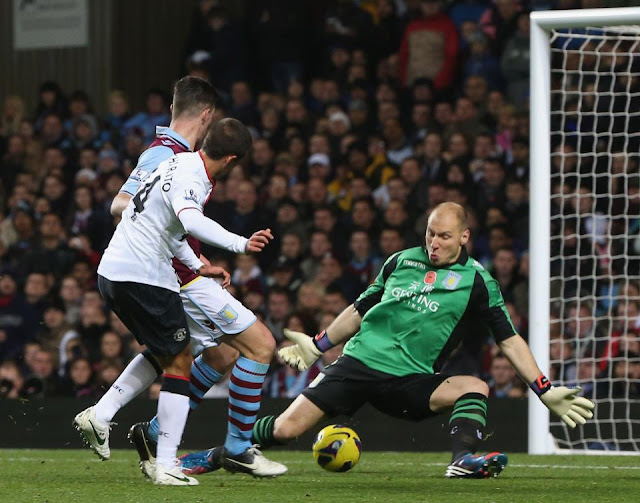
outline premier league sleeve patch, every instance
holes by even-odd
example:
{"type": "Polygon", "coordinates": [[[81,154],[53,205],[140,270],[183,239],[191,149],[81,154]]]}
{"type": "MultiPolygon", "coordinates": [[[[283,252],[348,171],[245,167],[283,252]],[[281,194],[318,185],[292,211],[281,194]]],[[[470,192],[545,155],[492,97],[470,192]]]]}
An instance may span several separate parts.
{"type": "Polygon", "coordinates": [[[130,175],[129,180],[130,180],[142,183],[149,177],[150,173],[140,168],[136,168],[130,175]]]}
{"type": "Polygon", "coordinates": [[[238,314],[228,303],[224,308],[217,313],[222,320],[228,324],[231,324],[236,321],[238,317],[238,314]]]}
{"type": "Polygon", "coordinates": [[[199,197],[197,193],[197,192],[192,189],[187,189],[189,190],[185,190],[185,192],[184,199],[187,200],[195,202],[197,204],[199,204],[199,197]]]}
{"type": "Polygon", "coordinates": [[[450,271],[442,282],[443,287],[448,290],[455,290],[462,278],[462,276],[452,271],[450,271]]]}

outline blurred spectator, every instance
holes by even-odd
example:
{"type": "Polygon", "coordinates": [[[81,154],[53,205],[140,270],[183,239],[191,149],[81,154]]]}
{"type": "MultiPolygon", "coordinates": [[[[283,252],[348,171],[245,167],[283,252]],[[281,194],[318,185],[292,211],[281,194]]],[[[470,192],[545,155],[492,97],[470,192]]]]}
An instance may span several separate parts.
{"type": "Polygon", "coordinates": [[[257,198],[256,189],[253,183],[245,180],[239,183],[236,190],[235,199],[235,204],[232,208],[228,209],[224,215],[216,215],[216,220],[227,229],[233,232],[247,237],[257,230],[268,227],[264,213],[257,207],[257,198]]]}
{"type": "Polygon", "coordinates": [[[0,363],[0,398],[4,398],[15,399],[20,397],[24,383],[24,379],[18,366],[12,360],[8,360],[0,363]]]}
{"type": "Polygon", "coordinates": [[[261,282],[263,273],[254,255],[241,255],[236,256],[236,268],[232,272],[231,283],[241,289],[246,286],[249,282],[254,281],[261,282]]]}
{"type": "Polygon", "coordinates": [[[379,244],[379,248],[382,254],[382,258],[385,260],[393,254],[406,248],[406,243],[400,230],[395,227],[383,227],[380,234],[379,244]]]}
{"type": "Polygon", "coordinates": [[[30,368],[31,374],[26,377],[23,387],[25,395],[31,398],[40,398],[54,395],[60,390],[60,382],[55,372],[56,364],[53,353],[41,349],[36,351],[31,362],[30,368]]]}
{"type": "Polygon", "coordinates": [[[68,112],[66,99],[61,88],[56,82],[50,81],[46,81],[40,86],[39,93],[39,101],[35,113],[35,117],[33,122],[35,131],[38,132],[42,129],[45,118],[48,114],[57,114],[61,117],[66,117],[68,112]]]}
{"type": "Polygon", "coordinates": [[[97,377],[97,384],[100,390],[105,391],[110,388],[115,381],[124,369],[123,365],[115,361],[106,359],[99,363],[96,375],[97,377]]]}
{"type": "Polygon", "coordinates": [[[125,94],[119,90],[112,90],[109,95],[109,110],[104,119],[104,126],[101,136],[102,142],[108,142],[117,147],[121,147],[123,140],[123,127],[130,117],[129,103],[125,94]]]}
{"type": "Polygon", "coordinates": [[[521,310],[522,306],[526,305],[528,298],[528,286],[518,275],[518,261],[512,248],[508,247],[504,247],[497,250],[494,257],[490,271],[492,275],[498,282],[504,298],[512,302],[519,307],[518,312],[522,312],[521,310]]]}
{"type": "Polygon", "coordinates": [[[64,306],[61,302],[54,301],[47,304],[44,313],[44,325],[39,332],[38,339],[42,348],[53,353],[58,352],[59,375],[61,376],[64,372],[68,357],[67,351],[72,340],[79,338],[79,335],[65,319],[64,306]]]}
{"type": "Polygon", "coordinates": [[[325,290],[325,285],[324,285],[318,281],[308,281],[301,284],[297,292],[296,307],[297,310],[307,315],[312,315],[320,311],[323,305],[325,290]]]}
{"type": "Polygon", "coordinates": [[[600,358],[604,353],[607,343],[607,337],[597,325],[594,316],[592,305],[587,300],[580,303],[570,306],[568,310],[566,332],[568,336],[575,338],[575,350],[577,358],[600,358]]]}
{"type": "Polygon", "coordinates": [[[270,0],[251,3],[247,23],[258,66],[256,73],[263,78],[259,82],[261,87],[266,86],[280,93],[285,93],[291,82],[299,80],[303,77],[303,60],[306,55],[306,49],[308,45],[307,36],[309,28],[307,8],[304,3],[293,0],[270,0]]]}
{"type": "Polygon", "coordinates": [[[61,394],[77,398],[81,398],[85,397],[92,398],[97,398],[98,396],[94,386],[93,371],[90,363],[88,359],[80,357],[70,361],[67,365],[68,368],[67,375],[68,376],[61,394]]]}
{"type": "Polygon", "coordinates": [[[484,78],[485,82],[489,89],[494,90],[502,88],[502,81],[500,65],[499,61],[490,49],[487,38],[481,31],[475,30],[465,38],[468,45],[468,57],[464,64],[463,71],[464,77],[468,79],[472,76],[478,76],[484,78]]]}
{"type": "Polygon", "coordinates": [[[270,288],[275,286],[276,287],[284,289],[288,292],[291,298],[295,297],[300,286],[301,286],[303,279],[298,264],[295,260],[288,258],[284,255],[281,255],[273,266],[268,279],[268,285],[270,288]]]}
{"type": "Polygon", "coordinates": [[[517,28],[519,5],[517,0],[496,0],[493,6],[486,10],[480,20],[480,25],[485,34],[493,41],[494,50],[500,55],[503,51],[506,44],[517,28]]]}
{"type": "Polygon", "coordinates": [[[529,80],[530,42],[529,38],[530,32],[529,12],[522,12],[517,15],[517,30],[507,43],[501,58],[502,72],[508,84],[507,89],[507,93],[510,101],[517,105],[521,106],[525,105],[529,95],[529,80]]]}
{"type": "Polygon", "coordinates": [[[291,300],[287,291],[283,288],[275,287],[270,289],[267,299],[267,314],[265,318],[265,323],[277,341],[282,341],[284,338],[283,330],[285,327],[286,320],[291,311],[291,300]]]}
{"type": "Polygon", "coordinates": [[[442,0],[420,0],[420,17],[409,23],[404,33],[399,53],[399,63],[400,79],[404,85],[411,85],[416,78],[425,77],[432,79],[436,90],[446,89],[451,83],[454,77],[457,60],[458,44],[458,37],[456,28],[447,15],[441,12],[442,6],[442,0]]]}
{"type": "Polygon", "coordinates": [[[489,389],[490,396],[498,398],[519,398],[524,396],[524,392],[519,384],[520,380],[518,379],[515,371],[506,357],[500,353],[493,357],[490,370],[489,389]]]}
{"type": "Polygon", "coordinates": [[[120,336],[116,333],[112,331],[106,331],[102,336],[100,344],[100,351],[102,358],[112,361],[122,363],[125,351],[124,350],[123,342],[120,336]]]}
{"type": "Polygon", "coordinates": [[[0,119],[0,136],[4,136],[7,137],[14,134],[19,134],[22,122],[25,118],[25,107],[24,102],[20,96],[14,95],[9,95],[4,100],[2,112],[0,119]]]}
{"type": "Polygon", "coordinates": [[[58,215],[53,212],[43,216],[40,225],[40,238],[23,256],[16,265],[19,271],[24,274],[28,271],[38,271],[53,274],[57,279],[70,272],[77,254],[65,243],[65,237],[61,221],[58,215]]]}
{"type": "Polygon", "coordinates": [[[122,127],[125,134],[134,129],[138,129],[142,132],[144,143],[147,144],[151,143],[155,137],[156,130],[156,126],[168,126],[170,122],[171,118],[166,100],[166,95],[161,89],[149,89],[146,94],[146,110],[136,114],[125,122],[122,127]]]}
{"type": "Polygon", "coordinates": [[[22,354],[26,343],[35,338],[35,328],[32,313],[23,296],[19,291],[14,276],[8,271],[4,271],[0,277],[0,359],[16,358],[22,354]]]}

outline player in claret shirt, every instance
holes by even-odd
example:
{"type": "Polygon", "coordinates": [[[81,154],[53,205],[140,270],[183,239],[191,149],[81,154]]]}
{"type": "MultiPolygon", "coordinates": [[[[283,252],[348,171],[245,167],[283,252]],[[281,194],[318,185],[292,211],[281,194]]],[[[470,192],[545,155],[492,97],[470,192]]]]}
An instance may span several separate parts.
{"type": "Polygon", "coordinates": [[[253,440],[264,448],[289,441],[304,433],[324,418],[342,414],[353,415],[366,401],[390,416],[417,421],[439,414],[450,413],[449,425],[452,444],[452,459],[445,476],[480,478],[498,475],[507,464],[507,455],[498,452],[482,455],[475,454],[486,427],[488,385],[477,377],[442,374],[440,370],[450,354],[465,337],[479,336],[477,329],[479,323],[487,325],[502,352],[550,410],[557,414],[572,428],[592,417],[593,402],[576,395],[580,388],[553,387],[541,372],[524,340],[516,333],[504,304],[498,284],[465,250],[469,235],[465,209],[454,203],[443,203],[435,208],[429,218],[426,233],[426,246],[407,249],[392,255],[386,262],[375,281],[321,333],[312,338],[304,334],[285,330],[285,335],[297,344],[279,350],[280,357],[290,365],[301,370],[308,368],[327,350],[342,342],[348,341],[341,356],[324,370],[279,417],[267,416],[258,420],[253,431],[253,440]]]}

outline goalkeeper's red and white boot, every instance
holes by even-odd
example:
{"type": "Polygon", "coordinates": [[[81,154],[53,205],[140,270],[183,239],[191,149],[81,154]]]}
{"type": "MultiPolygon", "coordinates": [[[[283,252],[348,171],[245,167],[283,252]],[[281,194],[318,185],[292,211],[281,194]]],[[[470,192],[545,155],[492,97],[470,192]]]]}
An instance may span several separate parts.
{"type": "Polygon", "coordinates": [[[85,443],[104,461],[110,459],[109,436],[111,426],[107,423],[103,423],[96,418],[94,406],[88,408],[76,415],[72,423],[74,427],[78,430],[85,443]]]}
{"type": "Polygon", "coordinates": [[[445,476],[449,478],[482,478],[497,477],[506,466],[508,461],[507,455],[499,452],[493,452],[485,455],[479,455],[467,454],[452,462],[448,467],[445,476]]]}

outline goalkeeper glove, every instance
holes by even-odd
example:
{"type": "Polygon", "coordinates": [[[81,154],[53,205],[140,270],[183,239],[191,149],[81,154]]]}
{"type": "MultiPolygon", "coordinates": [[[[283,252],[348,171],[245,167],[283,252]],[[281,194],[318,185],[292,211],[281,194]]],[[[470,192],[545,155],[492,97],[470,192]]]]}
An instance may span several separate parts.
{"type": "Polygon", "coordinates": [[[592,401],[582,397],[576,396],[582,389],[579,387],[568,388],[563,386],[553,387],[545,376],[541,375],[530,385],[531,389],[535,392],[546,407],[551,411],[562,419],[570,428],[574,428],[579,424],[584,425],[587,419],[592,419],[595,405],[592,401]]]}
{"type": "Polygon", "coordinates": [[[301,371],[307,370],[325,351],[334,345],[329,339],[325,331],[319,333],[314,339],[303,333],[284,329],[284,335],[296,344],[282,348],[277,352],[282,360],[290,366],[301,371]]]}

